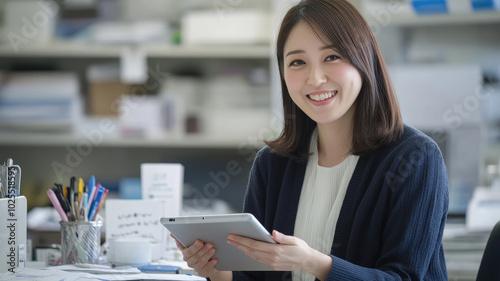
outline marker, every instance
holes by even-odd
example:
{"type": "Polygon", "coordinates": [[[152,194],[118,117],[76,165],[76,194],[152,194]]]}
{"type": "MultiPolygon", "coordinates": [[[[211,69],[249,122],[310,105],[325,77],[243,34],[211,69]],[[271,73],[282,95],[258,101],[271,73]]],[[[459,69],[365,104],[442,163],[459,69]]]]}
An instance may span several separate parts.
{"type": "Polygon", "coordinates": [[[78,187],[78,201],[80,201],[83,193],[84,191],[84,183],[82,178],[79,178],[78,187]]]}

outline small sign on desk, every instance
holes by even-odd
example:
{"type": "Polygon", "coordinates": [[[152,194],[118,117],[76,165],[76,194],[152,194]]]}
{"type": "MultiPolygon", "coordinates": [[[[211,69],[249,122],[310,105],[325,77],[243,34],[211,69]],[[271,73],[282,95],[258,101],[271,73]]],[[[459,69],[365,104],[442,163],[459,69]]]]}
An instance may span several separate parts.
{"type": "MultiPolygon", "coordinates": [[[[157,215],[158,220],[162,217],[175,216],[179,216],[182,208],[183,185],[184,179],[184,165],[177,163],[145,163],[141,165],[141,174],[142,196],[142,200],[160,200],[163,204],[163,213],[157,215]]],[[[165,252],[164,258],[173,259],[177,249],[174,240],[169,237],[169,233],[165,229],[165,234],[164,241],[166,241],[164,250],[165,252]]]]}

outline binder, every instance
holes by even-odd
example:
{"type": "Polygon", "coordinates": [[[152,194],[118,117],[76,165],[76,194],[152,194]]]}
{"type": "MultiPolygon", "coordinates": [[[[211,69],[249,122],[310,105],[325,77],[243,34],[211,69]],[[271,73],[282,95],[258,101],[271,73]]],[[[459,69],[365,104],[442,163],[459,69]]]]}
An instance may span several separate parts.
{"type": "Polygon", "coordinates": [[[17,197],[5,198],[0,198],[0,273],[11,272],[15,272],[16,268],[24,268],[26,255],[26,244],[27,228],[26,224],[27,214],[27,201],[25,196],[18,196],[17,197]]]}

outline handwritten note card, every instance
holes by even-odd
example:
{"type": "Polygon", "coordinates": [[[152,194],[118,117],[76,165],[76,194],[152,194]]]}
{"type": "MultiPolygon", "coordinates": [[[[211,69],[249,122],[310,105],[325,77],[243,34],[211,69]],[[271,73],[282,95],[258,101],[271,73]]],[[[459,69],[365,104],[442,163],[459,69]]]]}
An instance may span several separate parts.
{"type": "Polygon", "coordinates": [[[112,200],[107,200],[105,212],[106,220],[106,240],[125,238],[135,238],[146,239],[154,243],[160,243],[164,242],[164,227],[159,223],[163,213],[163,202],[156,200],[126,200],[114,199],[112,200]]]}

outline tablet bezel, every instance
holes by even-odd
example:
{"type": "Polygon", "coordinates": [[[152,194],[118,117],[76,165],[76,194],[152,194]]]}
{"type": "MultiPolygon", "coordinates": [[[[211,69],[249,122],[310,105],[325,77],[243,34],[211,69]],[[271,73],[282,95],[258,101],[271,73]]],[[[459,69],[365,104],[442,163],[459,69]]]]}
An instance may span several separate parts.
{"type": "Polygon", "coordinates": [[[222,271],[270,271],[274,269],[249,257],[246,254],[235,247],[227,243],[227,238],[230,233],[235,234],[266,242],[276,244],[277,242],[272,239],[271,235],[251,213],[238,213],[236,214],[187,216],[173,217],[164,217],[160,219],[161,224],[176,237],[183,246],[187,247],[191,245],[198,239],[207,242],[213,243],[216,250],[214,257],[218,259],[215,269],[222,271]]]}

